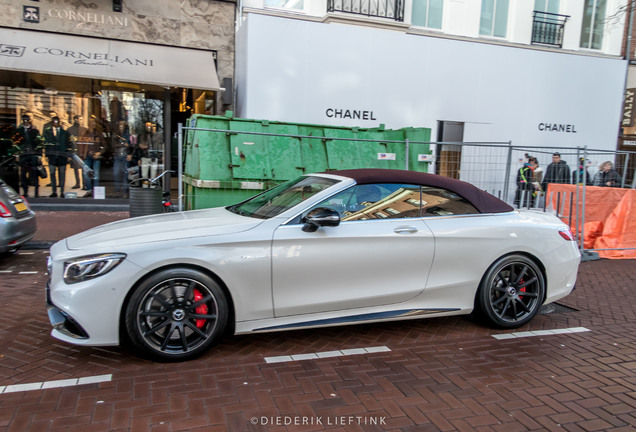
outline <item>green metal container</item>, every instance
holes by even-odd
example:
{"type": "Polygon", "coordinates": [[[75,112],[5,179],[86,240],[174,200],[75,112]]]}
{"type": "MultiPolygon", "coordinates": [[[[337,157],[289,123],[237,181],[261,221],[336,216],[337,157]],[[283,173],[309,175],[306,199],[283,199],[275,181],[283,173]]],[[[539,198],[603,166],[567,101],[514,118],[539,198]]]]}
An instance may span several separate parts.
{"type": "Polygon", "coordinates": [[[386,130],[383,125],[377,128],[353,128],[233,118],[229,111],[226,116],[195,115],[190,120],[188,126],[197,130],[187,130],[184,142],[184,189],[186,209],[198,209],[227,205],[239,202],[285,181],[291,180],[306,173],[358,168],[381,168],[406,169],[423,172],[428,172],[427,156],[431,153],[429,148],[430,128],[406,128],[395,130],[386,130]]]}

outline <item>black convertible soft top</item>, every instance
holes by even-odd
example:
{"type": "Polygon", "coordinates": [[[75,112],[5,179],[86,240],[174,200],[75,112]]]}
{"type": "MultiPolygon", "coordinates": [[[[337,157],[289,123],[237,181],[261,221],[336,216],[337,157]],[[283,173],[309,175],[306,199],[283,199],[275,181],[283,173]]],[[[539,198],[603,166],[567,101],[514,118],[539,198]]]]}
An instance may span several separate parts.
{"type": "Polygon", "coordinates": [[[350,169],[352,170],[330,171],[324,173],[351,178],[358,184],[389,183],[399,183],[443,188],[458,194],[467,200],[481,213],[494,213],[509,212],[515,209],[503,201],[469,183],[447,177],[431,174],[412,171],[388,169],[350,169]]]}

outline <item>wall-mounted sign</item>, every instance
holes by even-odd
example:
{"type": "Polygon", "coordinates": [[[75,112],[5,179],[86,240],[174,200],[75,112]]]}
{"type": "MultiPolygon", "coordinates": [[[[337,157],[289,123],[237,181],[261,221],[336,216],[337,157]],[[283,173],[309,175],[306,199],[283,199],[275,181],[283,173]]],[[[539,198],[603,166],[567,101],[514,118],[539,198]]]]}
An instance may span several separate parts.
{"type": "Polygon", "coordinates": [[[27,6],[23,6],[23,19],[25,22],[34,23],[39,23],[40,21],[40,16],[39,7],[27,6]]]}
{"type": "Polygon", "coordinates": [[[104,24],[113,26],[128,27],[128,17],[124,15],[120,14],[113,15],[95,12],[83,11],[76,10],[51,8],[48,11],[47,15],[52,18],[56,18],[64,20],[73,21],[83,23],[89,23],[104,24]]]}
{"type": "Polygon", "coordinates": [[[576,133],[577,133],[576,126],[577,125],[569,124],[545,123],[539,123],[538,127],[539,131],[550,132],[576,133]]]}
{"type": "Polygon", "coordinates": [[[636,88],[632,88],[630,89],[626,89],[625,96],[624,104],[623,117],[621,124],[622,127],[630,127],[634,126],[634,97],[636,93],[636,88]]]}
{"type": "Polygon", "coordinates": [[[336,108],[327,108],[325,112],[326,117],[330,118],[351,119],[370,120],[377,121],[373,111],[365,110],[350,109],[336,108]]]}

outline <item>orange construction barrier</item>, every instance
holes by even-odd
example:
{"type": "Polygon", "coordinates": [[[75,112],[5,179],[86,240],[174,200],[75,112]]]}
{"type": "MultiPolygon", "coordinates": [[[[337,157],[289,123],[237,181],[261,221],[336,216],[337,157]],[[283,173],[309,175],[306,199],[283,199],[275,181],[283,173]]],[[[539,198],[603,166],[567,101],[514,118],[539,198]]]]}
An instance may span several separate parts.
{"type": "Polygon", "coordinates": [[[584,234],[584,249],[594,249],[635,248],[631,250],[598,251],[599,257],[615,259],[636,258],[636,217],[636,190],[617,188],[587,186],[585,192],[585,223],[582,228],[577,221],[577,193],[578,195],[578,214],[583,222],[582,187],[574,185],[562,184],[550,184],[547,191],[546,204],[551,204],[552,208],[556,209],[564,222],[569,224],[573,232],[579,235],[584,234]]]}

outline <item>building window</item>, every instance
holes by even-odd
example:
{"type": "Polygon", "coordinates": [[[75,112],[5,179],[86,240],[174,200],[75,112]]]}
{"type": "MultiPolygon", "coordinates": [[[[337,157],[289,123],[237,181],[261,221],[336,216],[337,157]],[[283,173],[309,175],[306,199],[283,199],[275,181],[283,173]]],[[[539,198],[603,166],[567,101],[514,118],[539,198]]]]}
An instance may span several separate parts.
{"type": "Polygon", "coordinates": [[[266,7],[286,9],[290,9],[303,10],[304,6],[304,0],[264,0],[264,6],[266,7]]]}
{"type": "Polygon", "coordinates": [[[603,34],[607,0],[585,0],[584,14],[581,35],[581,42],[580,47],[590,49],[602,49],[603,34]]]}
{"type": "Polygon", "coordinates": [[[509,0],[482,0],[481,16],[480,23],[480,35],[500,37],[506,37],[509,5],[509,0]]]}
{"type": "Polygon", "coordinates": [[[558,14],[559,12],[559,6],[560,0],[535,0],[534,11],[549,12],[547,13],[558,14]]]}
{"type": "Polygon", "coordinates": [[[413,2],[412,17],[412,24],[419,26],[438,29],[442,29],[443,0],[422,0],[413,2]]]}

